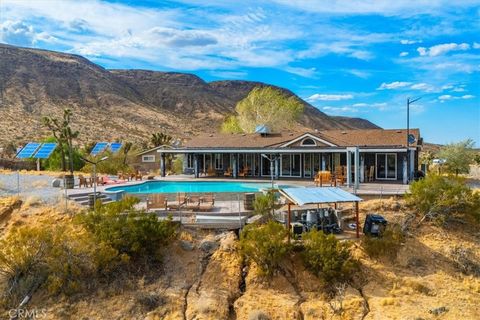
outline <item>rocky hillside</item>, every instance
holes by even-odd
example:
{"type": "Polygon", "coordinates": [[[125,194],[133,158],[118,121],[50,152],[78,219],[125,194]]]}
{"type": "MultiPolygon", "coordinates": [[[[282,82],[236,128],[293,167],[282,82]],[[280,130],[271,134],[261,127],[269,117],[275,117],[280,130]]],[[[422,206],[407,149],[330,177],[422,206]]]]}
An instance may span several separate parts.
{"type": "MultiPolygon", "coordinates": [[[[220,81],[208,83],[193,74],[157,72],[144,70],[107,70],[80,56],[57,52],[17,47],[0,44],[0,128],[0,142],[15,141],[19,142],[38,138],[47,134],[40,121],[42,116],[60,114],[66,106],[74,110],[76,127],[81,131],[81,139],[87,141],[118,138],[123,139],[139,140],[149,136],[151,132],[163,129],[177,136],[186,136],[200,132],[217,130],[225,115],[232,113],[237,102],[246,96],[253,87],[267,85],[262,83],[245,81],[220,81]]],[[[305,114],[298,126],[314,129],[349,128],[371,128],[377,126],[364,119],[328,116],[305,101],[305,114]]],[[[290,91],[283,89],[286,93],[294,95],[290,91]]]]}

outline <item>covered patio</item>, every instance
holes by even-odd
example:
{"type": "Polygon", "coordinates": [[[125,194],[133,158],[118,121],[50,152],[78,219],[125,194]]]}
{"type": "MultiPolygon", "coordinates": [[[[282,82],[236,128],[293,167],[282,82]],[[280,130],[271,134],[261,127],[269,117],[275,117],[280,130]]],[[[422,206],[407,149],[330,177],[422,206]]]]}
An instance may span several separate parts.
{"type": "Polygon", "coordinates": [[[334,206],[337,210],[337,204],[350,203],[354,204],[356,230],[356,237],[360,238],[359,207],[359,202],[363,200],[355,195],[335,187],[312,187],[310,188],[284,188],[279,190],[280,194],[287,200],[287,227],[290,231],[291,219],[291,212],[292,206],[302,207],[308,205],[317,205],[317,209],[322,205],[334,206]]]}

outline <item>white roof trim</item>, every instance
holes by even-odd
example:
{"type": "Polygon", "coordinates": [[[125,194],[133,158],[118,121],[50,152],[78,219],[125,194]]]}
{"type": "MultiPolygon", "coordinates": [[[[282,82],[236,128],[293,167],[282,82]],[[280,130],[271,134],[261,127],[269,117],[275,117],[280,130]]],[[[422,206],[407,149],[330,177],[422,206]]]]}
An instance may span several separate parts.
{"type": "Polygon", "coordinates": [[[336,147],[337,145],[313,135],[309,133],[306,133],[280,146],[281,147],[286,147],[294,143],[306,138],[310,138],[316,141],[320,142],[329,146],[336,147]]]}

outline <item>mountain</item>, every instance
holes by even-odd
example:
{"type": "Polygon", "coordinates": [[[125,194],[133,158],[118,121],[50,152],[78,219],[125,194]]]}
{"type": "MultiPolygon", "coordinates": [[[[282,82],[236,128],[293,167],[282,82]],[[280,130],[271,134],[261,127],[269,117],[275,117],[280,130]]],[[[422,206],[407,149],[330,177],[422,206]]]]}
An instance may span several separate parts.
{"type": "MultiPolygon", "coordinates": [[[[200,132],[212,132],[218,130],[220,124],[226,115],[233,113],[236,103],[242,99],[256,86],[268,86],[264,83],[245,81],[217,81],[208,83],[195,75],[182,73],[141,70],[107,70],[83,57],[76,55],[37,49],[23,48],[0,44],[0,142],[34,140],[49,134],[41,123],[42,115],[61,115],[65,107],[71,108],[74,114],[74,125],[81,133],[80,137],[82,141],[93,141],[119,139],[140,140],[150,136],[152,132],[164,130],[175,136],[185,137],[200,132]]],[[[366,120],[354,118],[328,116],[306,102],[302,100],[305,105],[305,113],[298,126],[314,129],[373,128],[378,127],[366,120]]],[[[291,96],[295,94],[285,89],[278,88],[291,96]]]]}

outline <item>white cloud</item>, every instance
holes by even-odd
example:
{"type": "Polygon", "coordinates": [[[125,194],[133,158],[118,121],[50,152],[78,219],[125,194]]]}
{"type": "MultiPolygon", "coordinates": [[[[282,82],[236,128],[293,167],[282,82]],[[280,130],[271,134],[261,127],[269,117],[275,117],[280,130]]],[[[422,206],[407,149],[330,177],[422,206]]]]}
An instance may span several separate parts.
{"type": "Polygon", "coordinates": [[[386,90],[394,89],[403,88],[408,86],[411,85],[411,82],[407,82],[395,81],[396,82],[387,83],[383,83],[376,89],[379,90],[383,90],[388,89],[386,90]]]}
{"type": "Polygon", "coordinates": [[[306,101],[310,102],[321,101],[336,101],[352,99],[354,95],[350,94],[314,94],[307,98],[306,97],[306,101]]]}
{"type": "Polygon", "coordinates": [[[442,95],[437,98],[442,102],[449,100],[455,100],[462,99],[466,100],[475,98],[475,96],[473,95],[467,94],[469,95],[458,96],[446,95],[442,95]]]}
{"type": "Polygon", "coordinates": [[[472,99],[476,97],[473,95],[464,95],[460,98],[465,99],[472,99]]]}
{"type": "Polygon", "coordinates": [[[36,34],[32,26],[28,25],[21,21],[7,20],[0,24],[0,40],[3,42],[15,45],[22,46],[31,46],[35,44],[36,40],[36,34]]]}
{"type": "Polygon", "coordinates": [[[452,51],[465,51],[470,49],[470,45],[466,43],[462,43],[458,44],[456,43],[444,43],[446,44],[441,44],[433,46],[429,48],[421,47],[417,48],[417,50],[421,56],[426,56],[424,55],[433,56],[431,57],[442,55],[452,51]]]}
{"type": "Polygon", "coordinates": [[[243,71],[222,70],[221,70],[216,70],[208,72],[212,75],[212,76],[225,79],[241,79],[247,77],[248,73],[243,71]]]}
{"type": "Polygon", "coordinates": [[[402,52],[398,55],[401,57],[404,57],[409,55],[409,52],[404,52],[406,51],[402,52]]]}
{"type": "Polygon", "coordinates": [[[474,42],[472,46],[474,49],[480,49],[480,43],[474,42]]]}
{"type": "Polygon", "coordinates": [[[371,73],[366,71],[354,69],[350,69],[345,71],[360,78],[365,79],[369,78],[371,75],[371,73]]]}
{"type": "Polygon", "coordinates": [[[339,114],[340,113],[349,112],[354,113],[358,112],[358,109],[346,106],[342,107],[335,107],[329,106],[326,106],[322,107],[322,109],[328,112],[339,114]]]}
{"type": "Polygon", "coordinates": [[[400,43],[406,45],[420,43],[423,41],[419,40],[413,40],[404,39],[400,40],[400,43]]]}
{"type": "Polygon", "coordinates": [[[420,90],[426,92],[431,92],[436,91],[435,87],[433,85],[425,83],[418,83],[416,84],[412,84],[414,85],[410,86],[410,89],[416,90],[420,90]]]}
{"type": "Polygon", "coordinates": [[[440,100],[444,100],[442,101],[449,100],[453,99],[453,96],[449,95],[442,95],[437,98],[440,100]]]}
{"type": "Polygon", "coordinates": [[[307,78],[315,78],[317,73],[316,68],[307,68],[293,67],[287,66],[285,69],[287,72],[301,76],[307,78]]]}
{"type": "Polygon", "coordinates": [[[455,92],[465,92],[466,90],[462,87],[455,87],[450,91],[455,92]]]}

